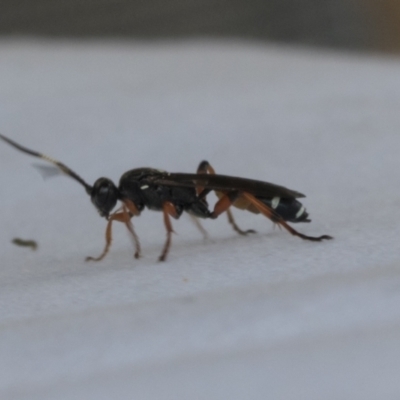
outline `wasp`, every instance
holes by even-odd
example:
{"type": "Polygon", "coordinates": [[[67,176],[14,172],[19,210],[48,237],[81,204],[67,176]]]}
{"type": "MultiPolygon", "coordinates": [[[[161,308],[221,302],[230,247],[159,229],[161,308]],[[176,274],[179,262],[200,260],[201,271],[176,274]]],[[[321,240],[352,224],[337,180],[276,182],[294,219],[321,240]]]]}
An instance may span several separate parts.
{"type": "Polygon", "coordinates": [[[162,212],[166,231],[166,239],[159,260],[166,260],[171,244],[173,230],[171,218],[178,219],[184,211],[196,218],[215,219],[226,211],[229,222],[237,233],[244,235],[254,232],[253,230],[244,231],[237,225],[231,211],[232,207],[263,215],[292,234],[305,240],[318,241],[333,238],[329,235],[315,236],[308,236],[297,231],[287,223],[310,222],[306,208],[296,199],[305,197],[302,193],[268,182],[217,174],[211,165],[206,160],[200,163],[196,173],[172,173],[152,168],[140,168],[129,170],[122,175],[117,187],[110,179],[104,177],[98,178],[92,186],[87,183],[77,174],[64,164],[41,153],[31,150],[0,134],[0,139],[22,152],[49,162],[61,172],[72,178],[82,185],[100,215],[108,221],[105,233],[106,244],[99,257],[86,257],[87,261],[98,261],[103,259],[109,251],[112,240],[112,225],[114,221],[124,223],[130,234],[135,247],[134,257],[139,258],[141,254],[140,242],[131,221],[133,217],[138,217],[146,207],[151,210],[162,212]],[[211,211],[206,197],[213,190],[218,199],[211,211]],[[119,201],[121,206],[113,211],[119,201]]]}

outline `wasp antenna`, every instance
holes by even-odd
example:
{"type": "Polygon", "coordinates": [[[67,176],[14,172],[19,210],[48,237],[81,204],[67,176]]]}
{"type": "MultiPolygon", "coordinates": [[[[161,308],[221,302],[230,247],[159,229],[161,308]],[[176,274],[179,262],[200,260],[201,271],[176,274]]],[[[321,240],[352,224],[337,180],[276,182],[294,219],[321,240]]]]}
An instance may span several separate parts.
{"type": "Polygon", "coordinates": [[[92,187],[88,184],[77,174],[65,165],[62,163],[50,157],[35,151],[31,150],[20,145],[12,140],[1,134],[0,133],[0,138],[12,146],[19,150],[32,156],[40,158],[49,162],[59,168],[62,172],[71,177],[80,183],[85,188],[87,193],[90,195],[92,191],[92,187]]]}

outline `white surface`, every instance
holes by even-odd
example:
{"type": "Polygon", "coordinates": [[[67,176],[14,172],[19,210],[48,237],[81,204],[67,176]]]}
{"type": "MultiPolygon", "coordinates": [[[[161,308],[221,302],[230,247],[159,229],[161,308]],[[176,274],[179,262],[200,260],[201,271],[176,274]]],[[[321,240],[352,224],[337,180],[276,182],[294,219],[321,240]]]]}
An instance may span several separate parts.
{"type": "Polygon", "coordinates": [[[149,399],[400,399],[400,265],[399,261],[400,213],[399,157],[400,139],[400,61],[394,59],[237,43],[95,43],[37,42],[4,40],[0,42],[0,131],[22,144],[63,161],[90,183],[102,175],[117,180],[127,169],[149,166],[176,172],[194,172],[199,161],[207,158],[220,173],[271,181],[305,193],[304,203],[314,222],[294,226],[309,235],[332,234],[336,240],[322,243],[308,243],[275,228],[264,217],[233,211],[242,228],[257,228],[258,234],[244,238],[236,236],[222,215],[218,220],[203,222],[212,239],[206,243],[187,216],[173,222],[176,233],[167,263],[156,262],[165,237],[161,214],[147,211],[133,221],[141,240],[144,257],[137,261],[124,227],[115,225],[112,251],[102,263],[84,263],[84,256],[99,254],[103,248],[105,221],[99,218],[82,187],[71,179],[60,177],[44,181],[31,165],[37,161],[0,142],[1,181],[0,246],[0,399],[99,399],[122,398],[149,399]],[[10,244],[13,237],[38,240],[39,248],[36,252],[10,244]]]}

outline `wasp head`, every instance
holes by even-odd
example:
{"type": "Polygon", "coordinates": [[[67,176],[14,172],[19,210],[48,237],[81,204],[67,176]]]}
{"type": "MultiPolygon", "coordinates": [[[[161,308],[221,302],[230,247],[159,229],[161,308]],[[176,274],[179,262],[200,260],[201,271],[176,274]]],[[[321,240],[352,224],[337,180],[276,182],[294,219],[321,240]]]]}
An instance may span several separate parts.
{"type": "Polygon", "coordinates": [[[100,215],[108,219],[109,214],[116,204],[119,197],[119,193],[118,189],[115,185],[110,179],[106,178],[99,178],[95,182],[91,191],[91,200],[97,209],[100,215]]]}

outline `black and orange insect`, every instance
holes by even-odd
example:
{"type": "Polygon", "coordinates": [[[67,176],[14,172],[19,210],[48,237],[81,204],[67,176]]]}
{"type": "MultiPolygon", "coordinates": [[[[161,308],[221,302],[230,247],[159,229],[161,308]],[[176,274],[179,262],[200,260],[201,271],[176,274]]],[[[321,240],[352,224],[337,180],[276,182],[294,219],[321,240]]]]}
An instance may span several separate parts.
{"type": "Polygon", "coordinates": [[[308,236],[297,231],[287,223],[310,222],[308,215],[304,207],[297,199],[305,196],[299,192],[274,184],[256,180],[216,174],[211,165],[206,161],[201,161],[196,174],[184,173],[171,173],[151,168],[139,168],[128,171],[123,174],[117,187],[110,179],[102,177],[96,180],[93,187],[86,183],[83,179],[64,164],[50,157],[22,146],[10,139],[0,134],[0,138],[20,151],[47,161],[53,164],[62,172],[73,178],[83,186],[100,215],[108,220],[106,231],[106,246],[99,257],[87,257],[86,260],[100,261],[108,253],[112,239],[112,221],[124,222],[131,235],[135,245],[135,258],[139,258],[141,250],[139,240],[134,230],[131,220],[133,216],[139,216],[146,206],[149,210],[162,211],[167,234],[166,240],[159,261],[165,261],[170,248],[173,230],[170,217],[178,219],[184,211],[195,217],[215,219],[222,213],[227,212],[228,220],[236,232],[243,235],[254,231],[250,230],[244,231],[237,226],[230,209],[231,206],[258,214],[262,214],[276,224],[288,230],[291,234],[310,241],[320,241],[333,238],[327,235],[317,236],[308,236]],[[211,191],[215,192],[218,198],[212,212],[209,208],[206,197],[211,191]],[[121,207],[112,212],[119,200],[121,207]]]}

